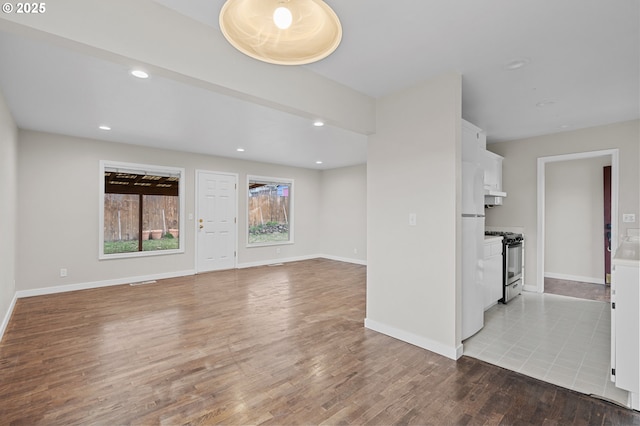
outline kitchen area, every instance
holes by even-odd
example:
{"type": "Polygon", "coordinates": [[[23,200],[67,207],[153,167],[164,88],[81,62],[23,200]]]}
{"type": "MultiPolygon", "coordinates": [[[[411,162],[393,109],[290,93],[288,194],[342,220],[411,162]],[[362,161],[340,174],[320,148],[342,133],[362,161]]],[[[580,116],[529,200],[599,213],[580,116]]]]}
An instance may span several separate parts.
{"type": "Polygon", "coordinates": [[[462,132],[463,222],[462,331],[464,354],[544,381],[638,410],[640,389],[640,321],[638,313],[640,275],[638,265],[638,237],[631,232],[624,240],[625,249],[617,249],[613,262],[612,303],[584,300],[551,294],[524,291],[524,262],[526,246],[524,227],[512,226],[485,226],[485,214],[492,209],[500,209],[507,198],[502,186],[502,163],[509,160],[486,150],[486,135],[471,123],[464,122],[462,132]],[[618,271],[622,262],[624,268],[634,264],[635,269],[622,273],[618,271]],[[626,277],[626,286],[621,291],[622,274],[626,277]]]}
{"type": "Polygon", "coordinates": [[[463,291],[462,296],[462,340],[469,338],[484,327],[484,312],[498,303],[506,304],[522,293],[524,276],[523,271],[523,262],[524,234],[517,229],[502,229],[485,226],[485,209],[501,206],[507,194],[502,191],[502,157],[486,149],[486,134],[475,125],[463,120],[462,133],[462,260],[463,267],[462,276],[463,291]]]}

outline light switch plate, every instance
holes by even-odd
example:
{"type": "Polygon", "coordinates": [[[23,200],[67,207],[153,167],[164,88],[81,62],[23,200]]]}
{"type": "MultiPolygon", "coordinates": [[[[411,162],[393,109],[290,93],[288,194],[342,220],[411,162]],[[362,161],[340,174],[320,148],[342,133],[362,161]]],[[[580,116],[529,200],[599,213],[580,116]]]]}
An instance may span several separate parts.
{"type": "Polygon", "coordinates": [[[412,226],[416,226],[417,222],[417,217],[416,213],[410,213],[409,216],[409,225],[412,226]]]}

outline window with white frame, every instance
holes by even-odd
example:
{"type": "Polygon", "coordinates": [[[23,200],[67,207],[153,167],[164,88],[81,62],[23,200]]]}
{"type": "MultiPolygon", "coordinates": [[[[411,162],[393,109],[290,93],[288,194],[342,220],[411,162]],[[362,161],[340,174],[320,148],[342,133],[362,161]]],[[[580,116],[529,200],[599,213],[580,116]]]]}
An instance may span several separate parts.
{"type": "Polygon", "coordinates": [[[183,220],[184,216],[184,169],[150,165],[101,161],[100,166],[100,210],[99,258],[104,259],[178,253],[184,252],[183,220]]]}
{"type": "Polygon", "coordinates": [[[255,176],[247,176],[248,193],[247,212],[248,234],[247,246],[254,246],[275,245],[293,243],[293,179],[274,178],[255,176]]]}

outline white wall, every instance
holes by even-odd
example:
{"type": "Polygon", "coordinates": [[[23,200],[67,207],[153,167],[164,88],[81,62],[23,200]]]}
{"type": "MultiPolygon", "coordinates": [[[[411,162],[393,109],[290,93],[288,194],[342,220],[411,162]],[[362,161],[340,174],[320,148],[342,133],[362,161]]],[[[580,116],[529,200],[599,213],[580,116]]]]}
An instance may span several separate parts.
{"type": "Polygon", "coordinates": [[[322,218],[321,227],[321,252],[328,257],[362,264],[366,263],[367,255],[366,247],[367,237],[366,221],[367,213],[366,201],[367,187],[367,168],[365,164],[355,166],[326,170],[321,173],[321,214],[322,218]]]}
{"type": "Polygon", "coordinates": [[[98,260],[98,238],[99,160],[106,160],[181,167],[186,168],[186,213],[194,213],[194,178],[196,169],[235,173],[239,174],[238,196],[239,200],[238,221],[239,239],[238,266],[244,266],[281,260],[312,257],[320,253],[321,191],[321,171],[288,167],[195,154],[156,149],[21,130],[19,134],[18,157],[18,199],[17,290],[23,291],[84,283],[106,283],[123,278],[165,274],[174,275],[192,272],[195,266],[194,250],[195,226],[193,221],[186,221],[186,250],[184,254],[156,256],[140,258],[98,260]],[[295,244],[278,246],[281,252],[277,255],[275,247],[246,248],[246,174],[295,179],[295,244]],[[68,268],[68,277],[59,278],[59,268],[68,268]]]}
{"type": "Polygon", "coordinates": [[[369,138],[367,172],[367,311],[366,326],[452,358],[460,356],[460,267],[459,263],[460,237],[460,178],[461,90],[461,75],[447,74],[406,90],[378,99],[377,108],[377,133],[369,138]],[[416,213],[417,226],[409,226],[409,213],[416,213]]]}
{"type": "Polygon", "coordinates": [[[545,174],[545,192],[546,196],[545,207],[545,276],[557,278],[604,284],[604,226],[604,202],[603,167],[612,165],[610,156],[586,159],[547,163],[545,174]]]}
{"type": "MultiPolygon", "coordinates": [[[[554,134],[510,142],[488,144],[488,149],[504,157],[503,168],[503,188],[508,194],[504,201],[504,205],[487,210],[486,226],[523,227],[526,236],[525,247],[525,282],[527,286],[537,283],[536,273],[537,233],[537,158],[541,157],[618,148],[620,152],[619,176],[620,180],[619,215],[618,220],[619,234],[624,234],[627,228],[638,228],[640,223],[628,224],[622,222],[622,213],[635,213],[638,218],[640,211],[640,120],[632,121],[554,134]]],[[[614,235],[614,245],[621,238],[614,235]]]]}
{"type": "Polygon", "coordinates": [[[17,152],[18,130],[1,93],[0,94],[0,236],[2,236],[2,243],[0,247],[0,339],[8,322],[15,296],[15,279],[16,275],[15,264],[16,238],[17,173],[17,152]]]}

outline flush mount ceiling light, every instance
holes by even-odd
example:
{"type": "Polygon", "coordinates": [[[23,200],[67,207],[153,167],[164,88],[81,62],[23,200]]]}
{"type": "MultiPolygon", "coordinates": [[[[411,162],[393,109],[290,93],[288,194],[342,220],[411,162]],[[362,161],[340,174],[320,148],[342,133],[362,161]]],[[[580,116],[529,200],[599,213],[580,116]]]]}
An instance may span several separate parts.
{"type": "Polygon", "coordinates": [[[130,71],[131,75],[141,79],[145,79],[149,77],[149,74],[146,72],[142,70],[138,69],[135,69],[130,71]]]}
{"type": "Polygon", "coordinates": [[[540,108],[544,108],[555,105],[556,103],[556,101],[552,100],[544,100],[537,103],[536,102],[536,107],[540,108]]]}
{"type": "Polygon", "coordinates": [[[251,57],[268,63],[284,65],[302,65],[318,61],[330,55],[338,46],[342,37],[342,29],[339,19],[333,10],[321,0],[227,0],[221,10],[219,20],[222,33],[229,43],[243,53],[251,57]]]}
{"type": "Polygon", "coordinates": [[[511,71],[519,69],[524,67],[530,63],[530,59],[526,58],[523,58],[519,59],[513,60],[505,64],[504,68],[511,71]]]}

